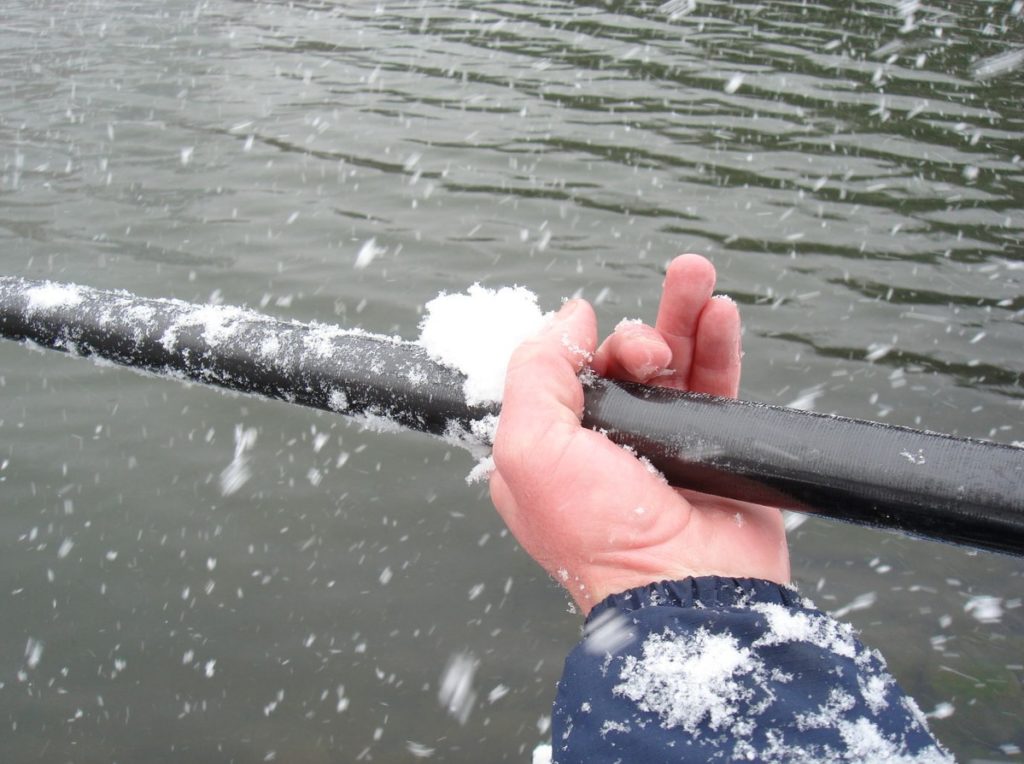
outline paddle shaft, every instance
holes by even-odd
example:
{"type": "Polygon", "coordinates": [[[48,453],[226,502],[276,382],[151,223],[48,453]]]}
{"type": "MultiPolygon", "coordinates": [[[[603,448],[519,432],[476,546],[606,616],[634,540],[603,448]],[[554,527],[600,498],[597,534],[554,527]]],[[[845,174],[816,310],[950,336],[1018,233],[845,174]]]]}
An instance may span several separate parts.
{"type": "Polygon", "coordinates": [[[1024,449],[872,422],[741,401],[601,380],[588,394],[584,423],[644,455],[674,484],[706,493],[751,501],[995,551],[1024,555],[1024,449]]]}
{"type": "MultiPolygon", "coordinates": [[[[650,460],[672,484],[730,498],[758,502],[995,551],[1024,555],[1024,449],[870,422],[671,390],[596,379],[586,386],[584,423],[650,460]]],[[[420,345],[326,325],[281,321],[241,308],[142,298],[125,293],[0,276],[0,335],[158,373],[400,426],[464,442],[480,441],[498,407],[468,406],[462,393],[463,375],[432,360],[420,345]]]]}

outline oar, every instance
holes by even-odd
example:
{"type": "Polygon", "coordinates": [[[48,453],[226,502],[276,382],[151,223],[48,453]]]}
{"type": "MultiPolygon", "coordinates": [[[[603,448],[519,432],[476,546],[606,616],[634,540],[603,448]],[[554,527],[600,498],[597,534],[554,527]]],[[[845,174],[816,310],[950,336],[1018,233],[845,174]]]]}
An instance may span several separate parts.
{"type": "MultiPolygon", "coordinates": [[[[648,459],[672,484],[730,498],[752,501],[1000,552],[1024,555],[1024,449],[911,429],[760,404],[598,379],[587,384],[584,423],[648,459]]],[[[470,406],[463,397],[463,374],[434,362],[418,344],[328,325],[280,321],[245,309],[154,299],[72,285],[0,277],[0,335],[167,376],[200,382],[425,432],[461,442],[485,442],[496,406],[470,406]]]]}

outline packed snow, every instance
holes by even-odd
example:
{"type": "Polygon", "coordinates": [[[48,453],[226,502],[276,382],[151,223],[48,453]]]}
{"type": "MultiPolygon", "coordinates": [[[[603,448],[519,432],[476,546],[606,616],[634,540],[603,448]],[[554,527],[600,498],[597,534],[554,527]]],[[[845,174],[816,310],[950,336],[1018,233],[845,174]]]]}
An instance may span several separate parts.
{"type": "Polygon", "coordinates": [[[425,316],[420,324],[419,344],[426,349],[431,358],[462,373],[467,377],[464,387],[467,402],[473,405],[501,401],[506,368],[512,353],[519,344],[542,328],[547,318],[537,304],[537,295],[522,287],[504,287],[494,290],[475,284],[464,294],[442,294],[427,303],[425,316]]]}
{"type": "Polygon", "coordinates": [[[27,312],[31,314],[37,311],[76,306],[81,302],[83,298],[81,289],[75,285],[45,282],[26,290],[25,294],[27,298],[27,312]]]}

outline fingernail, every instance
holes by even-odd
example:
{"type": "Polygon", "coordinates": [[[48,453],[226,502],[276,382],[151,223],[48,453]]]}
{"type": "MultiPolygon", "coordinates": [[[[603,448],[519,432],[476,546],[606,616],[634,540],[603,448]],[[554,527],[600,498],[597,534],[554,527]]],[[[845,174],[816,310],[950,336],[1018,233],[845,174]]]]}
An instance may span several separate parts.
{"type": "Polygon", "coordinates": [[[572,299],[563,304],[557,315],[558,319],[564,319],[570,317],[577,309],[581,301],[577,299],[572,299]]]}

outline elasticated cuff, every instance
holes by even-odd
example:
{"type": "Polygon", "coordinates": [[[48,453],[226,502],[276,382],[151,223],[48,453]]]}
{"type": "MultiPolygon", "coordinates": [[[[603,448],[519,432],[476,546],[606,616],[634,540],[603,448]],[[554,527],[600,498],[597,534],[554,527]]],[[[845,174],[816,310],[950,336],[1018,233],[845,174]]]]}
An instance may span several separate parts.
{"type": "Polygon", "coordinates": [[[610,609],[625,613],[649,607],[718,608],[747,607],[755,603],[772,603],[794,608],[812,607],[794,588],[765,580],[752,578],[737,578],[713,576],[691,577],[676,581],[660,581],[609,596],[592,608],[586,620],[588,624],[602,613],[610,609]]]}

